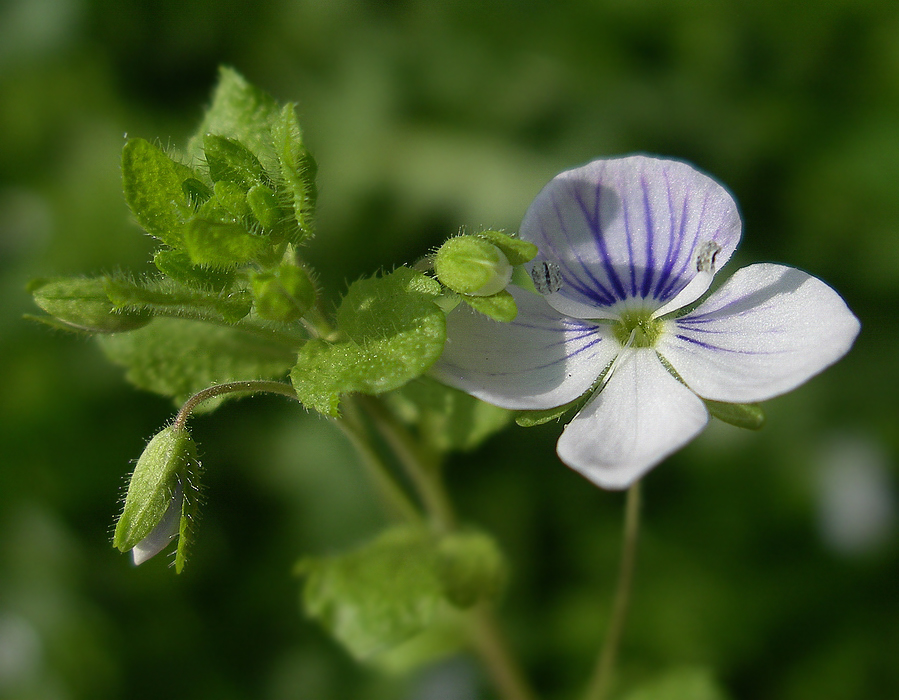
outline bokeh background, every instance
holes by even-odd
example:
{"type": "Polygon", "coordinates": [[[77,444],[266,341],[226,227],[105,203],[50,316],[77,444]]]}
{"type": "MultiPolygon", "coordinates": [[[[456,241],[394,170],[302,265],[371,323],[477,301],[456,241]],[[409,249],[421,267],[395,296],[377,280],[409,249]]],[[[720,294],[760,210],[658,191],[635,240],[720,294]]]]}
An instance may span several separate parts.
{"type": "MultiPolygon", "coordinates": [[[[350,449],[328,424],[277,398],[237,402],[193,423],[207,466],[207,502],[194,559],[180,578],[160,558],[136,570],[109,543],[129,462],[173,413],[168,401],[131,389],[92,343],[21,320],[35,310],[23,288],[31,277],[147,268],[152,242],[132,224],[120,190],[118,161],[124,133],[180,145],[199,120],[220,63],[230,64],[281,101],[298,100],[308,144],[320,163],[319,235],[308,255],[334,294],[360,275],[415,259],[462,226],[516,228],[529,202],[554,173],[602,155],[644,151],[686,158],[729,185],[744,209],[745,239],[734,264],[772,260],[804,268],[835,286],[862,320],[863,332],[849,357],[795,393],[767,403],[769,426],[756,434],[717,424],[645,481],[645,524],[631,618],[622,650],[622,687],[681,669],[701,669],[733,700],[851,700],[899,697],[899,551],[897,520],[899,237],[899,5],[891,0],[522,0],[388,1],[322,0],[3,0],[0,9],[0,697],[12,700],[397,698],[447,700],[493,697],[476,663],[464,657],[400,678],[357,667],[300,610],[291,566],[299,556],[339,550],[373,535],[383,518],[350,449]]],[[[464,517],[497,533],[515,572],[500,613],[545,698],[574,698],[604,631],[618,553],[623,496],[599,491],[555,461],[553,426],[528,431],[515,427],[449,464],[449,485],[464,517]]]]}

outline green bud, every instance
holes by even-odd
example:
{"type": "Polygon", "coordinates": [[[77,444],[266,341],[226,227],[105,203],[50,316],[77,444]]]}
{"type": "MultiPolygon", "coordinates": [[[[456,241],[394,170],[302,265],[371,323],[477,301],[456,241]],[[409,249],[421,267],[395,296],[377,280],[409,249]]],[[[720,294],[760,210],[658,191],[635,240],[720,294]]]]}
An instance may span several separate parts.
{"type": "Polygon", "coordinates": [[[151,314],[145,311],[117,311],[105,292],[105,278],[59,278],[34,280],[28,287],[39,307],[71,328],[94,333],[115,333],[138,329],[151,321],[151,314]]]}
{"type": "Polygon", "coordinates": [[[252,287],[257,314],[264,319],[285,322],[297,321],[311,308],[315,301],[315,286],[308,272],[303,268],[288,264],[283,264],[276,271],[255,274],[252,279],[252,287]]]}
{"type": "Polygon", "coordinates": [[[437,548],[437,572],[445,596],[454,605],[460,608],[468,608],[480,601],[492,599],[499,595],[506,582],[506,565],[502,554],[492,538],[482,533],[474,532],[467,532],[448,535],[441,539],[437,548]]]}
{"type": "Polygon", "coordinates": [[[510,280],[513,268],[506,256],[497,246],[482,238],[468,235],[451,238],[439,249],[434,261],[435,269],[438,279],[445,285],[458,293],[475,296],[489,296],[504,290],[510,280]]]}
{"type": "Polygon", "coordinates": [[[184,561],[184,552],[187,542],[187,531],[193,521],[192,509],[196,504],[196,478],[199,467],[194,443],[186,429],[169,426],[160,431],[149,443],[139,459],[131,478],[123,510],[115,529],[113,545],[122,552],[131,551],[135,564],[140,564],[163,550],[171,540],[180,534],[176,564],[179,573],[184,561]]]}

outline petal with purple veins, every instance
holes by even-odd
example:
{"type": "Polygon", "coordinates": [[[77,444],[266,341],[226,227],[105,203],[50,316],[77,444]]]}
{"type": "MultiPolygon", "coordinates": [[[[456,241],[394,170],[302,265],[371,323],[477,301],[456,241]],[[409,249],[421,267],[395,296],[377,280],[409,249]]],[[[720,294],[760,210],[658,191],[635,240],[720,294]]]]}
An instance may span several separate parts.
{"type": "Polygon", "coordinates": [[[506,323],[498,322],[463,307],[456,308],[447,318],[447,343],[442,356],[430,374],[440,381],[465,391],[487,402],[510,409],[537,410],[559,406],[575,399],[590,388],[606,365],[612,361],[620,348],[609,327],[561,316],[539,295],[510,287],[518,307],[518,315],[514,321],[506,323]]]}
{"type": "Polygon", "coordinates": [[[735,201],[723,186],[684,162],[636,156],[599,160],[558,175],[542,190],[528,210],[521,227],[521,237],[536,244],[541,251],[534,262],[549,261],[559,266],[564,286],[546,297],[551,305],[562,314],[578,318],[611,318],[615,307],[637,300],[651,311],[674,299],[701,270],[703,252],[710,243],[717,247],[713,266],[718,269],[730,258],[740,239],[741,224],[735,201]]]}
{"type": "Polygon", "coordinates": [[[665,330],[656,347],[689,386],[703,398],[734,403],[762,401],[793,389],[838,360],[848,351],[859,331],[859,322],[836,292],[820,280],[794,268],[772,264],[755,264],[739,270],[716,292],[689,314],[666,322],[665,330]]]}

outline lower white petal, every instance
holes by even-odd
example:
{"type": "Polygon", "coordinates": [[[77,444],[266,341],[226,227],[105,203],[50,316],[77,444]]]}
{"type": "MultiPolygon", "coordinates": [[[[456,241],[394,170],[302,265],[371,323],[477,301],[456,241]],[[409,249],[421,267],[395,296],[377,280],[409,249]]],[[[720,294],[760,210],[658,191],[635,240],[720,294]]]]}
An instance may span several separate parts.
{"type": "Polygon", "coordinates": [[[625,351],[607,384],[566,427],[557,444],[557,451],[561,460],[601,487],[609,489],[626,489],[663,459],[684,445],[701,432],[708,420],[708,414],[702,401],[666,370],[652,348],[625,351]]]}
{"type": "Polygon", "coordinates": [[[696,309],[683,317],[669,321],[656,347],[694,391],[705,398],[728,402],[751,402],[765,400],[793,389],[838,360],[848,351],[859,331],[860,324],[837,293],[823,282],[797,269],[773,264],[755,264],[739,270],[723,286],[696,309]]]}
{"type": "Polygon", "coordinates": [[[430,373],[436,379],[498,406],[512,409],[533,410],[559,406],[575,399],[590,388],[606,365],[611,362],[620,347],[608,327],[560,315],[539,295],[510,287],[518,306],[518,316],[513,322],[505,323],[493,320],[462,305],[447,316],[447,341],[443,355],[430,373]]]}

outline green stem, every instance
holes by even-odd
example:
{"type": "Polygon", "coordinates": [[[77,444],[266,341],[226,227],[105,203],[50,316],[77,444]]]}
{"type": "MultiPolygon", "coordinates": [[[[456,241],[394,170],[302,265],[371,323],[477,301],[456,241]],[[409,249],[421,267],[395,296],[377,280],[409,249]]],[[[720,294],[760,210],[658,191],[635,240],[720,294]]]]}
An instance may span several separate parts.
{"type": "Polygon", "coordinates": [[[231,393],[272,393],[286,396],[298,401],[296,393],[292,386],[281,382],[264,380],[246,380],[220,384],[209,387],[193,395],[184,403],[176,416],[173,426],[176,429],[183,429],[193,410],[201,403],[212,398],[231,393]]]}
{"type": "Polygon", "coordinates": [[[616,590],[610,620],[605,639],[590,682],[583,700],[605,700],[610,689],[619,647],[628,610],[636,558],[640,515],[640,481],[631,486],[627,493],[625,509],[625,517],[622,553],[616,590]]]}
{"type": "Polygon", "coordinates": [[[440,477],[440,464],[434,456],[426,453],[422,446],[418,445],[411,434],[389,411],[378,399],[370,397],[360,397],[361,402],[373,421],[377,430],[388,444],[414,487],[437,532],[448,532],[455,528],[456,518],[440,477]]]}
{"type": "Polygon", "coordinates": [[[412,523],[422,523],[422,515],[390,473],[389,468],[374,447],[361,420],[355,403],[351,397],[345,397],[342,403],[343,415],[334,421],[348,438],[361,456],[370,477],[393,515],[402,520],[412,523]]]}
{"type": "Polygon", "coordinates": [[[508,643],[498,624],[492,608],[486,605],[480,605],[471,614],[472,642],[487,670],[504,700],[536,700],[537,696],[531,688],[522,670],[510,651],[508,643]]]}

